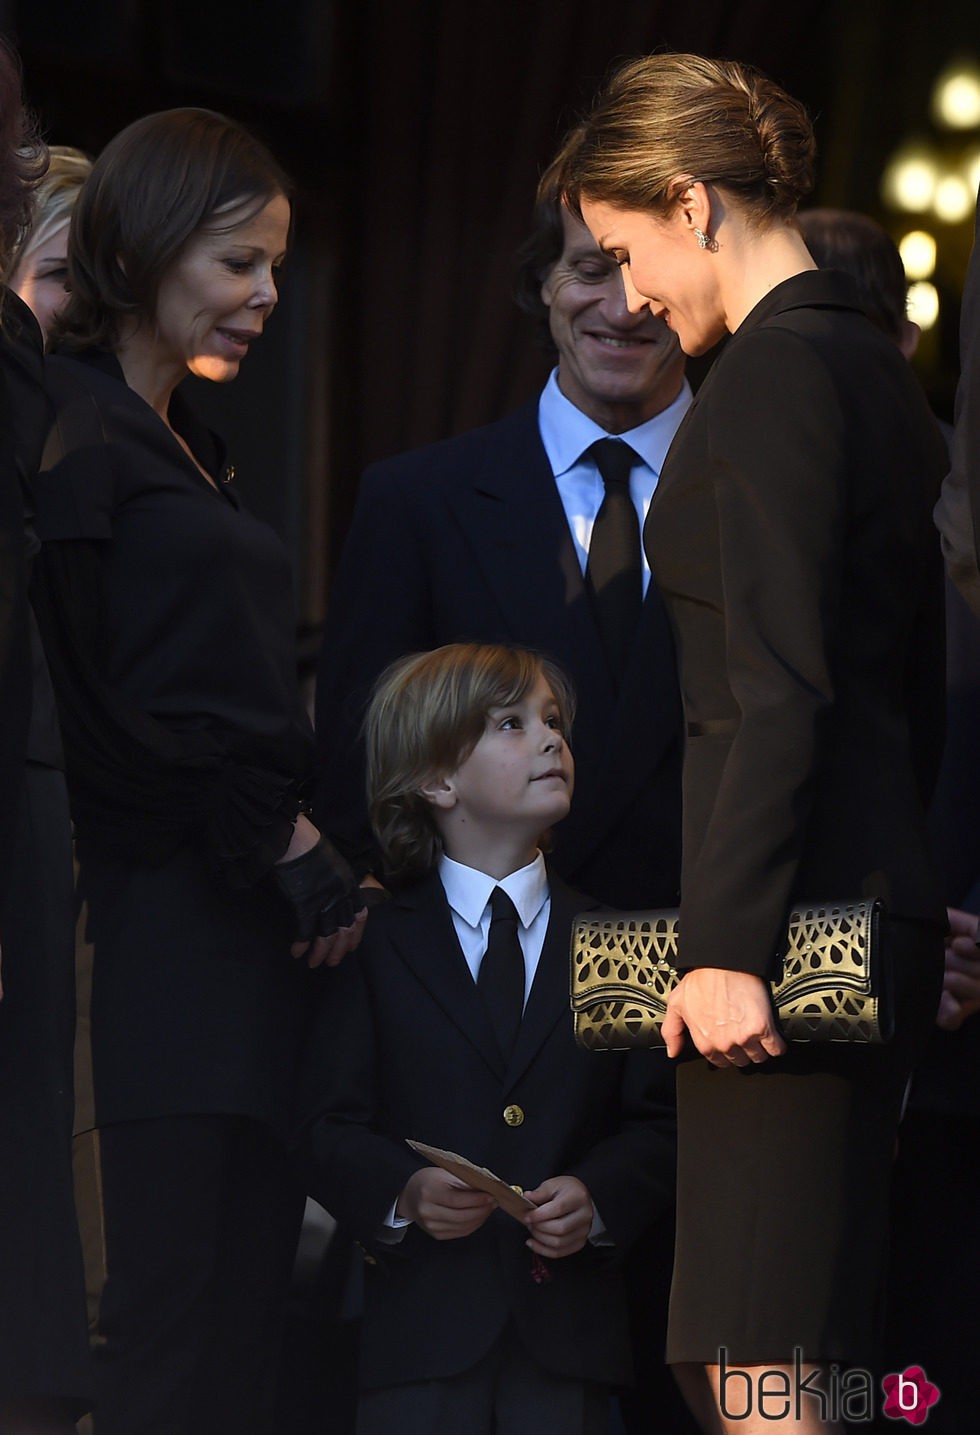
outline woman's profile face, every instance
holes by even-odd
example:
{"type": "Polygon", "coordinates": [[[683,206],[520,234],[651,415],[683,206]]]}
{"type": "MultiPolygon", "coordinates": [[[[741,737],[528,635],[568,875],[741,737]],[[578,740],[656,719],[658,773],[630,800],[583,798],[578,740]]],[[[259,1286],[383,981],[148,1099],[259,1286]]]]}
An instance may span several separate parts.
{"type": "Polygon", "coordinates": [[[160,282],[156,306],[153,357],[158,366],[187,371],[219,383],[234,379],[251,342],[260,335],[278,300],[276,277],[286,251],[291,208],[283,195],[275,195],[257,214],[251,206],[243,206],[243,218],[235,224],[234,212],[219,217],[220,229],[201,228],[189,239],[160,282]]]}
{"type": "Polygon", "coordinates": [[[67,220],[39,245],[26,251],[10,278],[10,286],[34,313],[46,343],[53,320],[67,300],[67,261],[66,254],[69,224],[67,220]]]}
{"type": "Polygon", "coordinates": [[[646,308],[663,319],[677,335],[682,349],[689,355],[702,354],[714,345],[725,333],[725,317],[716,281],[716,267],[712,262],[713,256],[700,248],[686,209],[679,203],[665,219],[644,211],[624,209],[582,197],[582,214],[599,247],[620,265],[630,311],[639,312],[646,308]]]}

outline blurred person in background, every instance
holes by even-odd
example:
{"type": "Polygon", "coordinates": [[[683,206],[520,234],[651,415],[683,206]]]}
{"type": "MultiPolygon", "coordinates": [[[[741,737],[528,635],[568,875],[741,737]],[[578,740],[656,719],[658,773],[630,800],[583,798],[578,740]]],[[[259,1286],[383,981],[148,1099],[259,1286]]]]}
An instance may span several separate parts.
{"type": "MultiPolygon", "coordinates": [[[[885,1363],[889,1372],[920,1364],[941,1392],[941,1403],[929,1412],[930,1431],[948,1435],[971,1428],[975,1418],[974,1353],[980,1341],[980,1310],[960,1293],[980,1287],[980,1241],[972,1215],[972,1193],[980,1183],[980,955],[976,942],[980,901],[980,760],[980,623],[950,578],[946,582],[946,744],[929,816],[930,838],[944,880],[949,920],[944,987],[934,1031],[913,1076],[899,1135],[892,1193],[885,1363]]],[[[799,215],[803,236],[818,266],[844,270],[857,281],[865,313],[912,359],[919,336],[918,327],[906,315],[906,274],[895,242],[872,218],[845,210],[812,210],[799,215]]],[[[948,443],[953,438],[950,426],[941,424],[948,443]]]]}
{"type": "Polygon", "coordinates": [[[46,343],[53,320],[67,300],[67,243],[71,213],[81,187],[91,169],[91,161],[82,151],[66,146],[51,146],[49,150],[49,168],[36,193],[33,223],[21,236],[10,258],[8,285],[32,310],[46,343]]]}
{"type": "MultiPolygon", "coordinates": [[[[951,468],[944,482],[935,514],[949,574],[974,614],[980,617],[980,245],[975,238],[964,286],[960,318],[960,377],[956,393],[951,468]]],[[[980,221],[980,203],[978,199],[978,225],[980,221]]]]}
{"type": "MultiPolygon", "coordinates": [[[[67,1435],[90,1403],[92,1378],[88,1360],[81,1254],[72,1195],[71,1148],[74,1001],[71,839],[61,749],[50,682],[27,597],[28,574],[37,546],[31,527],[33,482],[43,443],[46,411],[41,381],[42,337],[30,312],[13,293],[2,291],[0,333],[0,941],[3,999],[0,1003],[0,1430],[11,1435],[67,1435]]],[[[45,169],[46,153],[24,111],[18,62],[12,52],[0,42],[0,273],[9,273],[10,253],[33,223],[33,193],[45,169]]]]}

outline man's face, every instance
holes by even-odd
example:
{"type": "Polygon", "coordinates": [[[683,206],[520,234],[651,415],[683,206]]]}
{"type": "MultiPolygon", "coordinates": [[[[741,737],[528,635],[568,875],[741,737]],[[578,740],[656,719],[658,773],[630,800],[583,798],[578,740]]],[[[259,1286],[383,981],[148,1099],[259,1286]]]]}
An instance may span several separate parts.
{"type": "Polygon", "coordinates": [[[683,378],[684,358],[676,337],[661,320],[648,312],[629,313],[622,278],[618,266],[598,249],[587,227],[563,208],[564,249],[542,284],[541,297],[549,309],[551,334],[559,353],[559,387],[568,399],[608,432],[621,432],[637,426],[668,406],[677,395],[683,378]]]}

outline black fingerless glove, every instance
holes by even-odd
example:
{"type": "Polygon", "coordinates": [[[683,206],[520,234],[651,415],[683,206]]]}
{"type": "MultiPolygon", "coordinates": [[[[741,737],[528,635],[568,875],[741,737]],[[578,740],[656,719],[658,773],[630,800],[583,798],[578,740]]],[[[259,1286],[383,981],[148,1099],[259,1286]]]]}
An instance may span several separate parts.
{"type": "Polygon", "coordinates": [[[275,865],[272,870],[280,890],[295,914],[297,927],[296,939],[302,941],[310,940],[316,936],[330,937],[341,927],[350,926],[355,916],[365,905],[354,874],[347,862],[328,840],[321,836],[315,846],[297,858],[275,865]]]}

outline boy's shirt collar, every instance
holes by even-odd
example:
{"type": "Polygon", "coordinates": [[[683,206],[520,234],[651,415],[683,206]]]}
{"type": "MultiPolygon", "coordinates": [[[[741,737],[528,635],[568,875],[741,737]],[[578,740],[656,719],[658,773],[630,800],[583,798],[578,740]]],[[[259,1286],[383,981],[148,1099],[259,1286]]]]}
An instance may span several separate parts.
{"type": "Polygon", "coordinates": [[[473,929],[478,929],[493,889],[499,885],[513,901],[522,926],[527,930],[549,898],[548,877],[543,855],[540,850],[531,863],[499,880],[478,870],[455,861],[443,853],[439,858],[438,873],[451,909],[473,929]]]}

